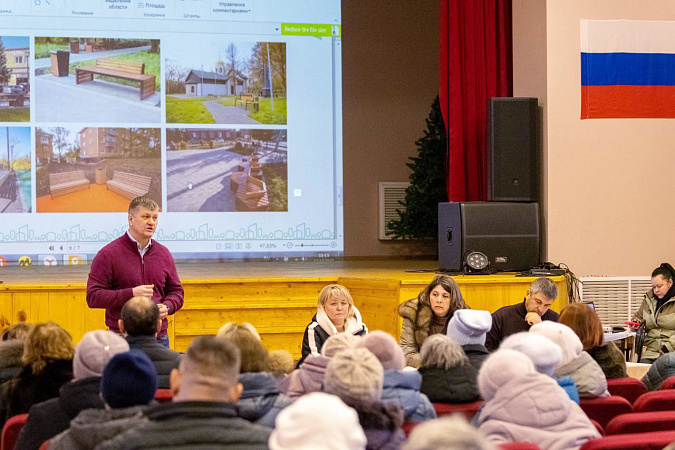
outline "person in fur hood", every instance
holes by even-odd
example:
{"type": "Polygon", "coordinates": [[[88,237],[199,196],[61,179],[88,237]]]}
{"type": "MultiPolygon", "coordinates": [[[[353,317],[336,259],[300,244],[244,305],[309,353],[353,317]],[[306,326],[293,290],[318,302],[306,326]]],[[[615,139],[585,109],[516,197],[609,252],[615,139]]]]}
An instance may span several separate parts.
{"type": "Polygon", "coordinates": [[[431,282],[418,296],[399,305],[398,311],[403,320],[403,325],[401,333],[400,344],[403,349],[407,365],[419,369],[420,361],[419,351],[426,338],[433,334],[446,334],[447,326],[455,311],[462,309],[469,309],[462,296],[459,286],[449,275],[438,275],[431,282]]]}
{"type": "Polygon", "coordinates": [[[20,322],[4,331],[0,337],[0,384],[17,376],[21,371],[24,365],[22,361],[22,357],[24,349],[24,342],[30,330],[30,326],[24,322],[20,322]]]}
{"type": "Polygon", "coordinates": [[[361,314],[355,306],[349,291],[344,286],[337,284],[332,284],[324,287],[319,294],[318,309],[311,322],[305,329],[302,345],[302,354],[297,366],[298,368],[310,354],[318,356],[325,341],[331,336],[341,333],[346,333],[358,336],[364,336],[369,330],[362,321],[361,314]]]}

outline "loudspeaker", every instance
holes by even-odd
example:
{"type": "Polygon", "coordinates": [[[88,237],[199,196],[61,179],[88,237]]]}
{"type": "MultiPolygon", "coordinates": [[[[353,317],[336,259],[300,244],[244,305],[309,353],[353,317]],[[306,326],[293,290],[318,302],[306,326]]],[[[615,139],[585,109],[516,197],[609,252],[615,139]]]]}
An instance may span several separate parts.
{"type": "Polygon", "coordinates": [[[538,98],[510,98],[495,97],[489,99],[488,110],[488,201],[538,201],[540,169],[539,160],[538,131],[538,98]]]}
{"type": "Polygon", "coordinates": [[[438,237],[439,265],[441,270],[460,271],[464,269],[464,260],[470,252],[482,252],[488,257],[491,271],[520,271],[527,270],[540,264],[539,230],[539,210],[538,203],[494,202],[448,202],[438,204],[438,237]]]}

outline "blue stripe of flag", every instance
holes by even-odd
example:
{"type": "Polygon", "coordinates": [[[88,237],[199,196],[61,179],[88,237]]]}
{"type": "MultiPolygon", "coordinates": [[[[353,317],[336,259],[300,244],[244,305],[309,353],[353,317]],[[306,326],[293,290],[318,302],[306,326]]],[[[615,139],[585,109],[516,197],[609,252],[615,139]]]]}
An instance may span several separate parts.
{"type": "Polygon", "coordinates": [[[581,53],[581,84],[586,86],[601,85],[647,85],[670,86],[675,85],[675,54],[653,53],[581,53]]]}

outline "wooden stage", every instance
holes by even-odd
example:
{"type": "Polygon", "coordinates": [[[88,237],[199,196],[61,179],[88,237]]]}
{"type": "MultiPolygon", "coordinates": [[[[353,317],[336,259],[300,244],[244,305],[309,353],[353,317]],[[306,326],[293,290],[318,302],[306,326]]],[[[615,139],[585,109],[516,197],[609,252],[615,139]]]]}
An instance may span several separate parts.
{"type": "MultiPolygon", "coordinates": [[[[271,349],[287,349],[298,359],[304,330],[316,311],[318,293],[326,284],[339,283],[350,289],[356,305],[370,330],[380,329],[399,337],[401,322],[396,309],[401,302],[416,297],[435,275],[437,261],[417,260],[390,260],[380,261],[258,262],[178,262],[178,272],[185,288],[185,305],[177,314],[170,316],[169,335],[172,348],[183,352],[195,336],[215,333],[224,322],[251,322],[260,332],[264,344],[271,349]]],[[[22,310],[31,322],[56,321],[67,329],[77,343],[85,332],[104,327],[104,310],[91,310],[86,306],[85,293],[88,266],[26,267],[0,267],[0,315],[13,324],[22,310]]],[[[470,308],[494,311],[500,307],[521,301],[533,277],[518,277],[514,274],[454,276],[470,308]]],[[[568,302],[564,277],[553,277],[559,288],[559,296],[552,308],[558,312],[568,302]]]]}

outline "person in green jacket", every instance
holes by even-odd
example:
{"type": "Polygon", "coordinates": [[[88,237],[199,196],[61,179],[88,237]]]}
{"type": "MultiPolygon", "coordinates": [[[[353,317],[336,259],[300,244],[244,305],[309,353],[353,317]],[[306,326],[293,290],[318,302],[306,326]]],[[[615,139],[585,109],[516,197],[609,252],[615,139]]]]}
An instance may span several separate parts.
{"type": "Polygon", "coordinates": [[[646,292],[642,303],[633,318],[633,322],[644,322],[646,332],[643,351],[640,362],[651,364],[660,356],[675,350],[675,288],[674,284],[675,270],[669,263],[663,263],[652,272],[651,279],[652,289],[646,292]]]}

